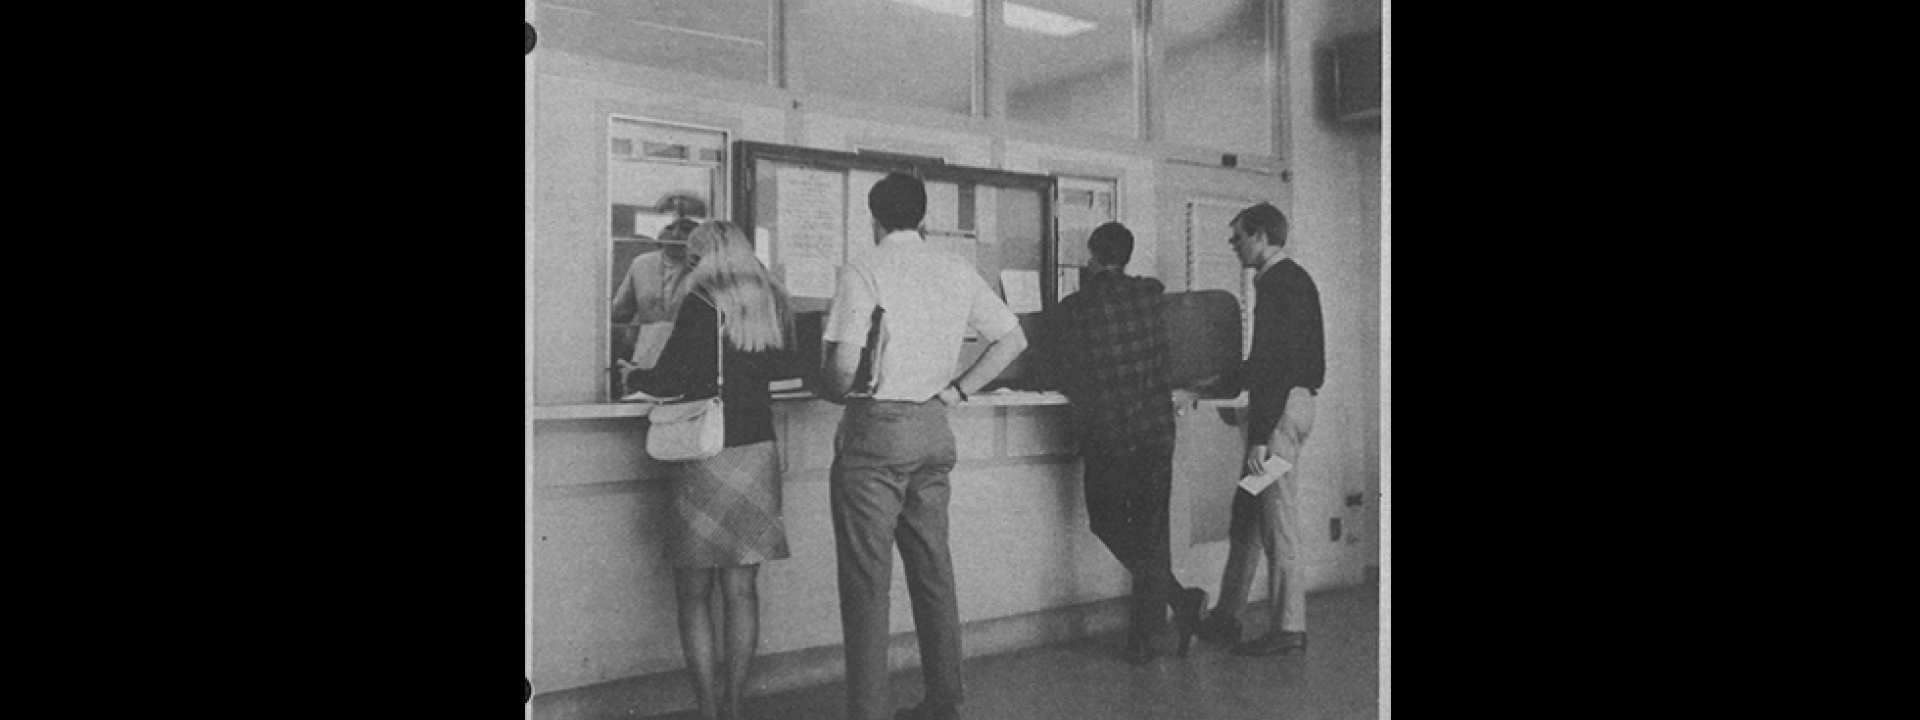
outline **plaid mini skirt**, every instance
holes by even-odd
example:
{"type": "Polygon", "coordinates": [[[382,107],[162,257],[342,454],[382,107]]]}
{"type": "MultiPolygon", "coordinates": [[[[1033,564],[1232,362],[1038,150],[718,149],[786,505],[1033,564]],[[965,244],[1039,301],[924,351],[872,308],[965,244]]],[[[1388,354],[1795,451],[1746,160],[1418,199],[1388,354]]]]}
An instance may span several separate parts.
{"type": "Polygon", "coordinates": [[[671,480],[671,509],[668,514],[667,543],[668,561],[674,567],[692,568],[749,565],[790,556],[782,515],[782,492],[777,451],[772,441],[726,448],[710,459],[678,463],[671,480]]]}

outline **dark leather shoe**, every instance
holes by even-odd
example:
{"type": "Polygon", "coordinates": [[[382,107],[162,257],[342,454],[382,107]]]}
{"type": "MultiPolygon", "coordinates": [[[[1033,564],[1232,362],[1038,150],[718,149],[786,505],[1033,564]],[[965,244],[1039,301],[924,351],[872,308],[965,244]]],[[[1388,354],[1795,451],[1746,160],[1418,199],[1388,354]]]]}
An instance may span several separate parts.
{"type": "Polygon", "coordinates": [[[1254,657],[1260,657],[1286,654],[1296,650],[1305,650],[1307,643],[1305,632],[1286,632],[1274,630],[1254,640],[1234,646],[1232,652],[1236,655],[1254,657]]]}
{"type": "Polygon", "coordinates": [[[1200,639],[1216,644],[1229,645],[1240,642],[1241,626],[1238,620],[1234,616],[1216,610],[1208,615],[1201,623],[1197,633],[1200,639]]]}
{"type": "Polygon", "coordinates": [[[924,702],[914,707],[899,711],[895,716],[896,720],[960,720],[957,708],[952,705],[931,705],[924,702]]]}
{"type": "Polygon", "coordinates": [[[1175,626],[1178,637],[1177,656],[1188,657],[1192,637],[1200,632],[1202,624],[1201,612],[1205,608],[1207,595],[1204,590],[1197,588],[1186,588],[1174,602],[1175,626]]]}

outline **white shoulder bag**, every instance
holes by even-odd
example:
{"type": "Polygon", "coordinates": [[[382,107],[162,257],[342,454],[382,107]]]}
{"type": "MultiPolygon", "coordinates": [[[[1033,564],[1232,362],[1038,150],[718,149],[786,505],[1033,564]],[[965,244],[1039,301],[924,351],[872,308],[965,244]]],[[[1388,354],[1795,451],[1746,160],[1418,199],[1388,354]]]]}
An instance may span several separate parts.
{"type": "Polygon", "coordinates": [[[725,447],[725,427],[722,396],[724,392],[724,322],[716,306],[716,395],[711,398],[680,402],[658,404],[649,411],[650,424],[646,444],[647,453],[656,460],[670,462],[703,460],[715,456],[725,447]]]}

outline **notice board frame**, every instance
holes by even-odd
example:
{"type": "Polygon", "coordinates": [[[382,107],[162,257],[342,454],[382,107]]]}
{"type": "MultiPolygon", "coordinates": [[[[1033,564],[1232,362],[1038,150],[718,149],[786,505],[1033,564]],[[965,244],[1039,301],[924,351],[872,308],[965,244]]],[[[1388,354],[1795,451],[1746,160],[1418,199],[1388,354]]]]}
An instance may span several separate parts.
{"type": "MultiPolygon", "coordinates": [[[[1033,192],[1039,216],[1034,227],[1039,274],[1041,311],[1016,314],[1031,344],[1042,337],[1043,322],[1056,304],[1057,264],[1055,208],[1056,176],[949,164],[942,158],[873,151],[849,152],[736,139],[733,145],[731,210],[733,219],[760,242],[757,191],[762,180],[758,173],[763,160],[787,166],[838,172],[903,173],[930,183],[939,182],[1033,192]]],[[[830,300],[796,296],[793,301],[803,357],[820,353],[818,338],[830,300]]],[[[1033,345],[985,388],[1045,389],[1048,379],[1036,364],[1037,346],[1033,345]]],[[[986,346],[969,337],[961,349],[960,367],[973,363],[986,346]]],[[[871,241],[871,227],[846,228],[848,239],[871,241]]],[[[764,259],[775,255],[772,248],[756,248],[764,259]]],[[[991,287],[999,288],[1001,279],[983,276],[991,287]]],[[[996,241],[1005,245],[1008,238],[995,227],[996,241]]],[[[784,240],[776,229],[772,243],[777,246],[784,240]]],[[[844,198],[865,204],[864,198],[844,198]]],[[[996,200],[996,210],[1007,206],[996,200]]],[[[786,271],[770,267],[779,275],[786,271]]]]}
{"type": "MultiPolygon", "coordinates": [[[[758,226],[756,198],[759,163],[764,160],[838,172],[866,171],[876,173],[900,172],[928,182],[942,182],[1034,191],[1037,195],[1040,214],[1037,239],[1041,267],[1035,269],[1039,275],[1043,315],[1054,306],[1057,258],[1054,237],[1054,199],[1056,180],[1054,176],[950,164],[939,158],[876,152],[848,152],[736,139],[732,161],[732,214],[736,222],[752,234],[758,226]]],[[[852,239],[864,239],[870,231],[866,228],[845,228],[852,239]]],[[[805,302],[796,298],[796,308],[810,310],[823,309],[823,304],[805,302]]],[[[991,278],[988,285],[998,287],[998,278],[991,278]]]]}

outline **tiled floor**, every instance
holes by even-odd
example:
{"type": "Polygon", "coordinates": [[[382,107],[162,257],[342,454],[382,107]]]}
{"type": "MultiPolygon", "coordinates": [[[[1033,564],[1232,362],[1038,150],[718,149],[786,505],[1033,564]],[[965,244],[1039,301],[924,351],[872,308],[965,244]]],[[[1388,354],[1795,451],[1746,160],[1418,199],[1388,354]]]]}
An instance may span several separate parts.
{"type": "MultiPolygon", "coordinates": [[[[1198,640],[1189,659],[1163,657],[1137,668],[1118,659],[1120,637],[1111,636],[968,660],[965,665],[967,696],[962,715],[969,720],[1161,720],[1179,718],[1230,720],[1354,720],[1378,717],[1378,585],[1372,584],[1308,595],[1309,651],[1271,658],[1241,658],[1198,640]]],[[[746,716],[755,720],[845,720],[845,686],[837,683],[747,700],[746,716]]],[[[916,703],[921,695],[918,669],[895,673],[892,692],[898,708],[916,703]]],[[[657,720],[698,718],[693,712],[653,716],[657,720]]],[[[1265,629],[1263,619],[1245,629],[1249,639],[1265,629]]],[[[1252,623],[1257,612],[1248,612],[1242,619],[1252,623]]]]}

